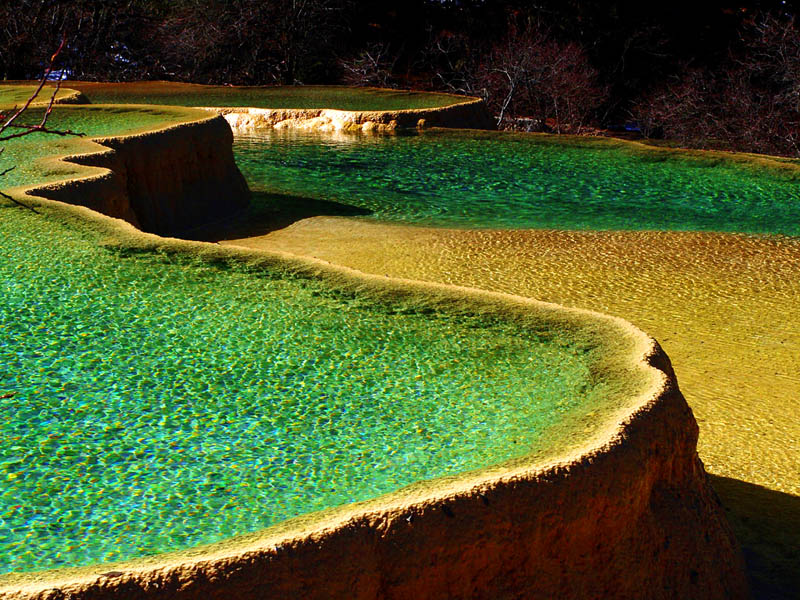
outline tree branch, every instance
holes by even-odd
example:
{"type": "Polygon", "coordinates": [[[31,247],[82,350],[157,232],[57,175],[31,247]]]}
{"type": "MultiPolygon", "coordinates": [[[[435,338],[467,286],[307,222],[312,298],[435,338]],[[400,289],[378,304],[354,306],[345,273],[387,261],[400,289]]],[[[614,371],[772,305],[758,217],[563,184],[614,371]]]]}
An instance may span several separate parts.
{"type": "MultiPolygon", "coordinates": [[[[38,131],[44,133],[62,136],[72,135],[77,136],[83,136],[83,134],[67,130],[52,129],[47,127],[47,122],[52,112],[57,95],[61,87],[62,78],[59,77],[57,84],[51,95],[41,120],[37,125],[16,124],[16,120],[24,114],[32,105],[41,92],[49,78],[56,60],[63,50],[66,44],[66,39],[64,35],[57,50],[52,54],[35,90],[20,109],[14,108],[10,117],[4,114],[0,114],[0,141],[6,141],[28,135],[38,131]],[[16,129],[16,132],[3,135],[8,129],[16,129]]],[[[36,209],[1,191],[0,196],[19,206],[38,214],[36,209]]],[[[0,178],[4,176],[16,168],[16,164],[0,171],[0,178]]],[[[5,148],[0,149],[0,156],[4,152],[5,148]]]]}

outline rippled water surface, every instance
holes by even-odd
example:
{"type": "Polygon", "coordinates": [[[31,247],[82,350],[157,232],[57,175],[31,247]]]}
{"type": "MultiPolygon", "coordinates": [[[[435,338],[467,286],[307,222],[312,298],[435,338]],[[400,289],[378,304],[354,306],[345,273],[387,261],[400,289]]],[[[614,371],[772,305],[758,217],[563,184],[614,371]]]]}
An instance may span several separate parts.
{"type": "Polygon", "coordinates": [[[389,221],[470,228],[526,228],[732,231],[800,235],[800,184],[795,180],[708,159],[666,160],[663,152],[636,154],[620,146],[588,141],[573,146],[536,136],[498,133],[437,131],[407,136],[364,136],[265,131],[238,137],[235,147],[237,159],[253,189],[336,202],[371,210],[371,218],[389,221]]]}
{"type": "Polygon", "coordinates": [[[337,293],[321,283],[237,268],[210,267],[190,258],[142,255],[126,257],[98,247],[95,236],[14,207],[2,207],[0,217],[0,572],[89,564],[179,549],[258,529],[299,514],[372,497],[414,482],[482,467],[525,453],[546,427],[564,418],[571,408],[593,399],[586,350],[556,336],[549,340],[506,323],[387,307],[337,293]]]}

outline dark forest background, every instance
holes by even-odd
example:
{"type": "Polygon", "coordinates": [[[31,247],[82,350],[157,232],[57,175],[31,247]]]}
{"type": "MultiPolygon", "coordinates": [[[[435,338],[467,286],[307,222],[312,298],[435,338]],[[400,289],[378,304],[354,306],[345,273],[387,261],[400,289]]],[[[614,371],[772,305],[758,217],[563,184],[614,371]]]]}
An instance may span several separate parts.
{"type": "Polygon", "coordinates": [[[60,61],[70,79],[115,81],[138,80],[172,80],[214,84],[347,84],[448,91],[484,97],[501,128],[582,133],[600,130],[632,131],[651,138],[665,138],[681,144],[800,156],[800,38],[793,0],[667,2],[547,0],[529,2],[506,0],[127,0],[0,0],[0,78],[35,79],[64,33],[69,43],[60,61]]]}

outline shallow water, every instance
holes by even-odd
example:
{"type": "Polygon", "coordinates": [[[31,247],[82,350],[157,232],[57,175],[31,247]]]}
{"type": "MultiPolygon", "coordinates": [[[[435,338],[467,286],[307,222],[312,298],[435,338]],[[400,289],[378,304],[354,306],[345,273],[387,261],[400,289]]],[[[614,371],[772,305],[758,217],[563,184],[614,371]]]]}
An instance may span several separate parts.
{"type": "Polygon", "coordinates": [[[800,182],[735,166],[684,160],[655,160],[658,155],[636,154],[617,144],[585,143],[570,145],[528,135],[457,131],[438,131],[406,136],[336,136],[303,132],[263,131],[238,135],[234,146],[237,160],[253,190],[331,201],[373,211],[372,220],[466,228],[535,228],[613,230],[677,230],[730,231],[800,235],[800,182]]]}
{"type": "MultiPolygon", "coordinates": [[[[261,422],[248,419],[235,395],[241,388],[205,362],[207,354],[216,366],[242,355],[218,351],[216,335],[247,338],[254,321],[263,324],[255,299],[331,298],[314,286],[299,293],[294,282],[214,269],[187,261],[174,264],[147,257],[121,259],[93,247],[96,241],[71,230],[55,234],[66,246],[52,249],[53,225],[15,224],[8,208],[0,216],[2,234],[0,284],[16,305],[1,305],[0,330],[0,363],[14,367],[0,378],[0,392],[24,390],[0,402],[4,421],[16,429],[4,431],[0,461],[0,556],[9,571],[91,563],[185,547],[242,532],[239,522],[253,529],[326,504],[305,507],[290,493],[275,501],[274,475],[252,476],[274,466],[280,473],[299,472],[290,485],[307,492],[305,473],[318,471],[331,480],[331,472],[309,462],[308,471],[283,444],[266,460],[263,445],[278,439],[261,437],[262,447],[246,449],[228,441],[229,432],[251,440],[261,422]],[[115,321],[123,346],[99,357],[80,345],[80,337],[102,341],[115,321]],[[77,302],[75,289],[90,289],[95,300],[108,290],[139,311],[77,302]],[[219,327],[192,319],[206,310],[223,313],[232,307],[245,325],[219,327]],[[174,380],[176,397],[165,383],[185,366],[210,374],[206,388],[193,389],[190,374],[174,380]],[[26,339],[36,346],[40,328],[67,350],[64,364],[56,350],[25,350],[26,339]],[[145,356],[145,371],[112,364],[141,351],[145,356]],[[133,390],[120,398],[100,386],[120,379],[133,390]],[[149,514],[144,534],[128,518],[136,510],[149,514]],[[141,422],[158,417],[156,435],[140,435],[141,422]],[[17,231],[30,229],[35,234],[12,253],[17,231]],[[159,352],[177,342],[178,368],[159,352]],[[126,399],[151,411],[133,420],[126,399]],[[60,542],[66,534],[89,542],[65,547],[60,542]],[[77,265],[76,280],[52,266],[77,265]],[[136,330],[138,322],[154,330],[155,342],[136,330]],[[43,433],[13,423],[17,413],[43,433]],[[154,530],[160,523],[177,524],[173,534],[154,530]],[[256,516],[244,512],[268,495],[256,516]],[[33,283],[19,270],[45,273],[33,283]],[[19,470],[20,458],[32,466],[29,476],[19,470]],[[163,420],[165,412],[187,417],[181,421],[163,420]],[[243,282],[257,281],[268,288],[255,291],[243,282]],[[189,288],[201,304],[181,296],[189,288]],[[218,532],[208,535],[206,515],[218,532]],[[216,460],[215,451],[236,462],[216,460]]],[[[796,408],[796,277],[785,277],[785,262],[796,263],[797,252],[786,253],[777,267],[771,253],[728,252],[654,234],[601,244],[592,237],[578,253],[572,233],[552,244],[527,231],[517,245],[503,236],[514,232],[437,232],[429,245],[418,244],[425,231],[409,228],[393,238],[385,229],[374,242],[380,250],[360,248],[368,237],[330,244],[301,232],[302,242],[272,239],[271,246],[316,255],[365,270],[508,291],[625,316],[656,335],[674,360],[685,392],[702,424],[701,453],[710,469],[777,489],[798,490],[795,421],[786,415],[796,408]]],[[[480,134],[440,134],[438,153],[429,154],[412,138],[338,139],[321,159],[316,148],[302,148],[299,157],[270,149],[285,165],[266,164],[275,176],[291,169],[291,176],[270,185],[252,179],[264,157],[251,157],[241,138],[236,149],[255,188],[363,206],[375,212],[364,224],[381,220],[472,227],[528,227],[725,230],[798,234],[796,184],[730,166],[709,168],[675,161],[655,163],[613,148],[558,148],[501,134],[497,149],[477,146],[480,134]],[[512,185],[490,179],[510,159],[507,175],[554,169],[564,174],[591,174],[590,184],[554,186],[541,205],[523,201],[538,184],[522,177],[512,185]],[[507,185],[512,199],[487,206],[479,199],[507,185]],[[348,183],[356,172],[384,178],[367,189],[348,183]],[[595,189],[594,201],[563,201],[572,190],[595,189]],[[671,194],[647,196],[646,184],[664,183],[671,194]],[[625,164],[636,160],[656,169],[646,176],[625,164]],[[441,199],[452,189],[464,211],[441,199]],[[458,160],[441,163],[451,148],[459,151],[458,160]],[[329,171],[318,167],[339,160],[344,164],[329,171]],[[385,168],[396,155],[402,157],[395,168],[385,168]],[[370,162],[371,145],[380,159],[370,162]],[[390,144],[408,143],[402,152],[390,144]],[[631,199],[621,190],[638,190],[631,199]]],[[[405,438],[387,441],[379,459],[367,440],[335,475],[345,481],[366,481],[383,464],[393,465],[405,438]]],[[[317,417],[314,394],[298,402],[298,413],[276,405],[286,390],[267,390],[259,405],[260,384],[244,386],[258,413],[317,417]]],[[[323,499],[331,505],[381,493],[372,487],[361,496],[349,496],[336,486],[323,499]]],[[[404,383],[438,380],[424,370],[428,348],[404,383]]],[[[306,331],[311,318],[297,301],[290,310],[301,322],[287,325],[290,331],[306,331]]],[[[514,417],[500,435],[513,457],[518,423],[514,417]]],[[[472,340],[472,330],[445,348],[444,356],[458,355],[472,340]]],[[[354,311],[349,300],[333,296],[334,311],[354,311]]],[[[396,316],[377,310],[377,327],[396,323],[396,316]]],[[[332,349],[332,363],[361,366],[332,349]]],[[[549,378],[530,375],[528,384],[547,389],[549,378]]],[[[319,347],[303,332],[301,347],[312,353],[319,347]]],[[[399,413],[392,413],[401,430],[415,424],[399,413]]],[[[473,467],[458,461],[441,469],[448,473],[473,467]]],[[[366,376],[386,373],[373,357],[366,376]]],[[[251,372],[273,372],[260,356],[251,372]]],[[[388,489],[403,485],[402,476],[387,475],[388,489]]],[[[428,323],[411,330],[410,339],[428,332],[428,323]]],[[[277,343],[250,340],[246,350],[277,343]]],[[[346,430],[358,439],[360,422],[346,430]]],[[[485,465],[503,458],[477,456],[485,465]]],[[[483,348],[466,360],[478,364],[483,348]]],[[[378,406],[401,406],[394,397],[378,406]]],[[[471,410],[479,421],[486,408],[471,410]]],[[[290,371],[304,365],[288,360],[290,371]]]]}
{"type": "Polygon", "coordinates": [[[83,565],[180,549],[259,529],[295,515],[373,497],[411,483],[495,464],[525,453],[549,425],[564,419],[571,409],[594,398],[588,369],[592,353],[556,335],[549,339],[507,323],[463,316],[397,310],[337,293],[321,283],[231,267],[212,267],[190,258],[142,255],[127,257],[99,247],[95,236],[14,207],[0,209],[0,481],[0,572],[83,565]]]}
{"type": "MultiPolygon", "coordinates": [[[[458,161],[441,152],[415,161],[417,139],[374,139],[384,160],[374,164],[361,152],[364,139],[334,140],[322,148],[282,149],[283,140],[272,135],[263,170],[272,172],[276,160],[284,160],[295,175],[279,183],[296,192],[326,198],[321,180],[327,179],[350,188],[337,201],[373,207],[374,217],[359,220],[325,217],[303,220],[271,233],[232,241],[239,245],[309,255],[371,273],[449,283],[523,295],[624,317],[656,337],[671,359],[678,381],[700,425],[699,454],[712,478],[745,553],[749,574],[757,597],[794,598],[800,586],[800,555],[797,550],[800,515],[800,422],[796,417],[800,392],[800,318],[800,239],[796,184],[785,175],[776,177],[733,165],[715,167],[716,159],[697,164],[696,158],[658,163],[612,148],[586,150],[541,143],[535,137],[525,144],[476,145],[487,134],[471,133],[462,142],[457,134],[442,134],[442,145],[465,149],[458,161]],[[566,202],[547,194],[524,201],[527,171],[493,167],[504,145],[509,166],[531,159],[534,172],[560,167],[577,193],[592,187],[608,196],[608,206],[566,202]],[[476,183],[503,172],[508,179],[499,183],[523,198],[514,211],[496,194],[498,214],[481,210],[476,183]],[[363,182],[354,183],[347,167],[328,168],[317,160],[324,151],[343,164],[357,156],[365,172],[376,172],[392,185],[365,190],[363,182]],[[449,229],[400,226],[380,221],[402,222],[406,203],[414,208],[410,222],[472,227],[475,215],[506,230],[449,229]],[[448,188],[439,182],[449,174],[478,172],[478,179],[464,178],[464,186],[442,210],[434,210],[448,188]],[[417,180],[432,181],[430,206],[396,185],[417,180]],[[590,231],[613,226],[619,229],[696,229],[702,232],[636,231],[590,231]],[[791,236],[717,233],[713,231],[781,233],[791,236]],[[636,196],[613,193],[622,181],[636,196]],[[640,185],[649,180],[654,189],[671,189],[669,197],[640,185]],[[538,225],[580,231],[521,229],[538,225]],[[466,216],[454,212],[456,203],[466,208],[466,216]],[[643,173],[630,172],[644,163],[643,173]],[[540,198],[545,215],[537,214],[540,198]]],[[[246,159],[245,170],[267,190],[273,185],[259,175],[257,141],[240,138],[237,152],[246,159]]],[[[319,215],[343,215],[347,211],[329,210],[319,215]]]]}
{"type": "Polygon", "coordinates": [[[233,242],[239,245],[308,255],[370,273],[474,287],[527,296],[564,305],[585,308],[622,317],[654,336],[670,358],[680,386],[700,426],[699,455],[709,473],[731,479],[712,478],[745,553],[756,598],[796,598],[800,585],[800,421],[797,417],[800,395],[800,237],[692,232],[612,232],[532,230],[464,230],[388,225],[374,221],[319,217],[306,219],[268,235],[233,242]]]}
{"type": "Polygon", "coordinates": [[[444,94],[396,90],[326,86],[280,86],[246,87],[212,86],[170,82],[144,82],[118,83],[68,82],[67,87],[82,91],[93,104],[123,104],[128,103],[191,106],[235,106],[282,109],[313,109],[324,108],[353,111],[394,110],[436,108],[460,102],[467,98],[444,94]]]}

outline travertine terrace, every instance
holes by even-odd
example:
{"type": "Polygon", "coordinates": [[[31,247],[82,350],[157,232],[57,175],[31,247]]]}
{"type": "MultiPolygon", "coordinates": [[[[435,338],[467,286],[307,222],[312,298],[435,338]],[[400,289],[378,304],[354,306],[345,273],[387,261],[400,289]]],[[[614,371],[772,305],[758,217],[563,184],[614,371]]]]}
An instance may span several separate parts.
{"type": "MultiPolygon", "coordinates": [[[[677,598],[746,598],[748,594],[741,555],[697,454],[697,424],[678,387],[669,359],[653,339],[621,319],[493,292],[372,275],[311,258],[276,252],[170,239],[137,230],[134,225],[156,233],[171,233],[237,211],[247,193],[230,151],[230,131],[222,118],[214,116],[131,136],[100,140],[96,151],[65,159],[86,166],[84,172],[68,181],[14,190],[16,196],[56,216],[79,217],[108,233],[111,243],[135,248],[192,253],[212,260],[233,259],[288,268],[385,302],[398,296],[520,319],[533,319],[593,335],[609,351],[598,372],[618,382],[623,391],[608,414],[586,416],[586,436],[569,437],[556,451],[538,451],[518,461],[407,488],[371,501],[300,517],[263,531],[204,548],[126,563],[31,574],[13,574],[0,577],[0,598],[400,598],[677,598]]],[[[358,124],[400,122],[395,115],[371,115],[358,124]]],[[[416,127],[424,117],[415,114],[408,123],[416,127]]]]}

